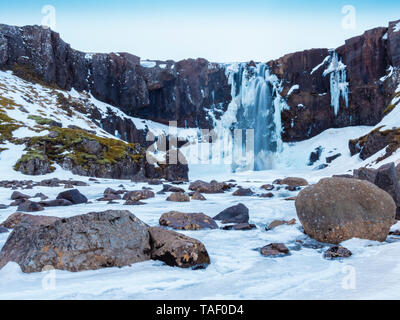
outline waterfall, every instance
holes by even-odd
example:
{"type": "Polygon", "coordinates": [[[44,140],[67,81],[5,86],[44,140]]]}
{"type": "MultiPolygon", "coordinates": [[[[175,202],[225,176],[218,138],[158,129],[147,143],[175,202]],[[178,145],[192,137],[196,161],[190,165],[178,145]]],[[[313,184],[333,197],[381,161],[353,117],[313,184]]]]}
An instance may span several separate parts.
{"type": "Polygon", "coordinates": [[[348,83],[346,80],[346,66],[341,60],[340,61],[336,52],[332,51],[329,61],[330,63],[327,69],[323,72],[323,76],[330,74],[330,82],[331,104],[332,108],[333,106],[335,117],[338,114],[340,105],[340,96],[345,101],[346,109],[348,106],[348,83]]]}
{"type": "Polygon", "coordinates": [[[285,101],[280,95],[281,85],[277,77],[271,74],[269,68],[266,64],[259,63],[254,65],[250,65],[246,63],[240,63],[227,66],[227,74],[231,88],[232,100],[227,110],[219,120],[215,120],[215,129],[220,140],[227,138],[227,131],[234,134],[232,141],[225,142],[231,149],[231,154],[224,154],[225,157],[230,156],[232,160],[232,171],[247,170],[252,170],[259,171],[273,168],[275,155],[282,150],[282,144],[281,135],[282,131],[281,118],[281,111],[288,107],[285,101]]]}

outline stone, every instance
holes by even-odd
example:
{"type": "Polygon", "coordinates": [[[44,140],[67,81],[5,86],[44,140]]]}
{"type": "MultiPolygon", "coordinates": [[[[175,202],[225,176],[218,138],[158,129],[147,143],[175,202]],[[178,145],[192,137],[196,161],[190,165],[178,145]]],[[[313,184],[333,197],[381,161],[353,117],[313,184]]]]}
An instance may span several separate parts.
{"type": "Polygon", "coordinates": [[[165,226],[180,230],[192,230],[211,229],[215,229],[219,227],[214,220],[210,217],[202,213],[184,213],[176,211],[172,211],[163,214],[158,221],[161,226],[165,226]]]}
{"type": "Polygon", "coordinates": [[[180,192],[175,192],[168,196],[166,200],[168,201],[177,202],[190,202],[190,198],[188,194],[180,192]]]}
{"type": "Polygon", "coordinates": [[[326,163],[331,163],[342,155],[341,153],[337,153],[337,154],[327,157],[326,158],[326,163]]]}
{"type": "Polygon", "coordinates": [[[303,179],[305,178],[291,177],[287,177],[287,178],[275,180],[274,183],[275,184],[285,185],[292,186],[307,186],[308,184],[307,180],[303,179]]]}
{"type": "Polygon", "coordinates": [[[122,197],[118,194],[114,194],[110,193],[111,194],[107,194],[102,197],[96,200],[99,201],[107,201],[120,200],[121,198],[122,197]]]}
{"type": "Polygon", "coordinates": [[[124,200],[129,200],[136,201],[143,200],[155,197],[155,195],[153,191],[145,189],[146,190],[141,190],[129,191],[124,194],[123,199],[124,200]]]}
{"type": "Polygon", "coordinates": [[[222,193],[225,191],[230,189],[233,185],[229,183],[230,184],[223,182],[218,182],[214,180],[209,183],[206,182],[201,180],[199,180],[192,182],[189,186],[189,190],[193,191],[197,191],[201,193],[211,194],[214,193],[222,193]]]}
{"type": "Polygon", "coordinates": [[[33,198],[39,198],[43,201],[48,199],[48,198],[45,194],[41,193],[36,193],[33,198]]]}
{"type": "Polygon", "coordinates": [[[261,188],[265,190],[270,191],[274,189],[274,186],[271,184],[264,184],[266,185],[262,185],[261,188]]]}
{"type": "Polygon", "coordinates": [[[41,201],[37,203],[43,207],[52,207],[65,206],[69,206],[74,204],[70,201],[65,199],[54,199],[56,200],[41,201]]]}
{"type": "Polygon", "coordinates": [[[240,203],[238,204],[230,207],[222,211],[212,219],[217,220],[222,220],[223,225],[224,224],[231,223],[248,223],[249,219],[249,210],[244,204],[240,203]]]}
{"type": "Polygon", "coordinates": [[[210,263],[210,258],[204,244],[197,240],[178,233],[173,231],[167,230],[157,227],[152,227],[149,229],[151,248],[151,258],[155,260],[160,260],[170,266],[176,266],[182,268],[187,268],[202,269],[207,267],[210,263]]]}
{"type": "Polygon", "coordinates": [[[281,225],[292,225],[296,223],[296,219],[292,219],[288,221],[282,220],[275,220],[270,223],[266,228],[267,232],[269,230],[271,230],[281,225]]]}
{"type": "Polygon", "coordinates": [[[26,200],[19,204],[17,209],[18,211],[29,212],[35,212],[44,210],[44,209],[39,203],[28,200],[26,200]]]}
{"type": "Polygon", "coordinates": [[[249,230],[256,229],[256,225],[255,224],[243,223],[238,223],[240,224],[227,225],[222,227],[221,229],[225,230],[229,230],[244,231],[249,230]]]}
{"type": "Polygon", "coordinates": [[[22,222],[30,226],[41,225],[47,225],[53,223],[53,222],[58,220],[61,218],[56,217],[26,214],[21,212],[16,212],[8,217],[4,222],[0,224],[1,227],[4,227],[8,229],[12,229],[22,222]]]}
{"type": "Polygon", "coordinates": [[[128,199],[124,204],[125,205],[145,205],[146,203],[139,200],[132,200],[128,199]]]}
{"type": "Polygon", "coordinates": [[[324,252],[324,258],[329,259],[342,258],[346,258],[351,256],[352,254],[350,250],[341,246],[333,246],[324,252]]]}
{"type": "Polygon", "coordinates": [[[72,189],[72,190],[65,191],[60,193],[57,197],[57,199],[64,199],[69,201],[74,204],[78,204],[87,203],[88,201],[88,199],[76,189],[72,189]]]}
{"type": "Polygon", "coordinates": [[[272,243],[270,244],[265,246],[261,248],[260,249],[260,253],[265,256],[276,256],[285,255],[289,254],[289,250],[284,243],[272,243]]]}
{"type": "Polygon", "coordinates": [[[249,188],[240,188],[240,187],[231,195],[236,196],[250,196],[254,195],[254,192],[249,188]]]}
{"type": "Polygon", "coordinates": [[[337,244],[348,239],[355,237],[365,239],[381,241],[385,241],[390,228],[394,221],[396,206],[390,195],[370,182],[356,179],[344,178],[339,178],[335,177],[322,179],[316,184],[302,190],[297,197],[295,204],[298,217],[306,234],[318,241],[328,243],[337,244]]]}
{"type": "Polygon", "coordinates": [[[15,227],[0,253],[0,268],[11,260],[19,264],[23,272],[29,273],[42,271],[45,266],[51,266],[56,269],[72,271],[93,270],[108,267],[120,267],[150,259],[150,245],[148,227],[141,221],[128,211],[109,210],[102,212],[96,212],[60,219],[48,225],[41,225],[34,227],[21,223],[15,227]]]}
{"type": "Polygon", "coordinates": [[[206,201],[205,200],[207,199],[199,192],[198,191],[194,192],[191,196],[192,200],[206,201]]]}
{"type": "Polygon", "coordinates": [[[28,195],[22,193],[18,191],[14,191],[11,196],[11,200],[18,200],[25,199],[29,199],[32,198],[28,195]]]}
{"type": "Polygon", "coordinates": [[[270,198],[274,197],[274,194],[270,192],[268,193],[264,193],[259,196],[265,198],[270,198]]]}

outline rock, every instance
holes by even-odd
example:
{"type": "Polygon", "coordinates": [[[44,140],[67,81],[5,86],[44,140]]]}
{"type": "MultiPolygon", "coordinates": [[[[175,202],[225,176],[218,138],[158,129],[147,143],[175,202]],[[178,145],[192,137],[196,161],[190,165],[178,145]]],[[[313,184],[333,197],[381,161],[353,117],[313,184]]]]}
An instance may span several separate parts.
{"type": "Polygon", "coordinates": [[[313,164],[319,160],[323,150],[324,149],[320,146],[319,146],[312,152],[311,153],[309,157],[309,160],[307,164],[308,166],[312,166],[313,164]]]}
{"type": "Polygon", "coordinates": [[[65,191],[60,193],[57,197],[57,199],[64,199],[69,201],[74,204],[78,204],[87,203],[88,201],[88,199],[76,189],[72,189],[72,190],[65,191]]]}
{"type": "Polygon", "coordinates": [[[159,222],[161,226],[165,226],[180,230],[192,230],[211,229],[215,229],[219,227],[214,220],[210,217],[202,213],[184,213],[175,211],[171,211],[163,214],[160,218],[159,222]]]}
{"type": "Polygon", "coordinates": [[[176,232],[156,227],[149,228],[151,248],[151,258],[155,260],[159,260],[171,266],[177,266],[183,268],[187,268],[191,267],[196,269],[205,268],[210,264],[210,258],[204,245],[199,241],[176,232]]]}
{"type": "Polygon", "coordinates": [[[19,204],[17,209],[18,211],[29,212],[35,212],[44,210],[44,209],[39,203],[27,200],[26,200],[19,204]]]}
{"type": "Polygon", "coordinates": [[[229,223],[248,223],[249,219],[249,210],[244,204],[240,203],[236,205],[228,208],[219,213],[219,214],[212,219],[217,220],[222,220],[222,223],[226,224],[229,223]]]}
{"type": "Polygon", "coordinates": [[[9,231],[7,228],[0,226],[0,234],[3,233],[5,233],[9,231]]]}
{"type": "Polygon", "coordinates": [[[259,196],[265,198],[270,198],[274,197],[274,194],[270,192],[268,193],[264,193],[259,196]]]}
{"type": "Polygon", "coordinates": [[[227,225],[222,227],[221,229],[226,230],[233,230],[242,231],[256,229],[256,225],[247,223],[238,223],[240,224],[227,225]]]}
{"type": "Polygon", "coordinates": [[[197,200],[204,201],[207,199],[199,192],[198,191],[194,192],[191,196],[192,200],[197,200]]]}
{"type": "Polygon", "coordinates": [[[40,201],[39,204],[40,205],[43,207],[52,207],[65,206],[69,206],[74,204],[70,201],[65,199],[56,199],[54,200],[44,201],[40,201]]]}
{"type": "Polygon", "coordinates": [[[270,244],[265,246],[261,248],[260,249],[260,253],[265,256],[270,256],[285,255],[289,254],[289,249],[282,243],[272,243],[270,244]]]}
{"type": "Polygon", "coordinates": [[[4,228],[12,229],[14,228],[22,222],[30,226],[47,225],[48,225],[60,219],[61,218],[50,216],[32,215],[19,212],[16,212],[8,217],[4,222],[0,224],[1,227],[6,227],[4,228]]]}
{"type": "Polygon", "coordinates": [[[337,154],[327,157],[326,158],[326,163],[330,163],[334,161],[336,159],[342,155],[341,153],[337,153],[337,154]]]}
{"type": "Polygon", "coordinates": [[[150,190],[136,190],[134,191],[130,191],[125,193],[123,197],[123,200],[129,200],[136,201],[143,200],[155,197],[155,193],[150,190]]]}
{"type": "Polygon", "coordinates": [[[297,198],[297,196],[293,196],[295,197],[288,197],[283,200],[287,201],[295,201],[297,198]]]}
{"type": "Polygon", "coordinates": [[[19,264],[23,272],[41,272],[45,266],[51,266],[56,269],[72,271],[93,270],[108,267],[119,267],[150,259],[150,247],[148,227],[141,221],[128,211],[116,211],[110,210],[102,212],[94,212],[58,220],[46,226],[30,227],[22,223],[15,227],[4,246],[0,254],[0,268],[11,260],[19,264]]]}
{"type": "Polygon", "coordinates": [[[274,181],[274,184],[286,185],[291,186],[307,186],[308,184],[307,180],[306,180],[303,178],[292,177],[288,177],[284,179],[279,179],[274,181]]]}
{"type": "Polygon", "coordinates": [[[270,184],[264,184],[266,185],[262,185],[261,188],[265,190],[270,191],[274,189],[274,186],[270,184]]]}
{"type": "Polygon", "coordinates": [[[233,187],[233,185],[228,183],[222,182],[221,183],[214,180],[209,183],[208,183],[204,181],[199,180],[192,182],[189,186],[189,190],[193,191],[197,191],[201,193],[211,194],[214,193],[222,193],[227,190],[233,187]]]}
{"type": "Polygon", "coordinates": [[[109,193],[111,194],[106,194],[105,196],[98,199],[96,200],[99,201],[107,201],[120,200],[121,198],[122,197],[118,194],[113,194],[109,193]]]}
{"type": "Polygon", "coordinates": [[[0,204],[0,210],[5,209],[7,209],[9,206],[2,204],[0,204]]]}
{"type": "Polygon", "coordinates": [[[309,187],[301,191],[298,196],[295,203],[298,217],[304,229],[305,233],[316,240],[321,242],[337,244],[341,242],[354,237],[373,240],[384,241],[394,220],[396,208],[395,203],[388,193],[369,182],[355,179],[343,178],[326,178],[321,180],[316,184],[309,187]]]}
{"type": "Polygon", "coordinates": [[[292,192],[297,191],[301,189],[299,186],[289,186],[289,185],[285,187],[285,190],[291,191],[292,192]]]}
{"type": "Polygon", "coordinates": [[[236,196],[250,196],[254,195],[254,192],[249,188],[242,188],[240,187],[231,195],[236,196]]]}
{"type": "Polygon", "coordinates": [[[185,192],[185,190],[181,188],[167,184],[165,184],[164,183],[163,188],[161,191],[166,192],[185,192]]]}
{"type": "Polygon", "coordinates": [[[19,159],[14,168],[24,174],[29,175],[42,175],[50,173],[54,171],[54,167],[51,166],[51,162],[45,154],[36,154],[32,155],[28,154],[24,155],[19,159]]]}
{"type": "Polygon", "coordinates": [[[162,181],[158,179],[150,179],[149,181],[148,179],[148,184],[151,185],[161,185],[162,183],[162,181]]]}
{"type": "Polygon", "coordinates": [[[352,254],[350,250],[341,246],[332,246],[330,249],[326,250],[324,254],[324,258],[328,259],[341,258],[346,258],[351,256],[352,254]]]}
{"type": "Polygon", "coordinates": [[[180,192],[176,192],[174,193],[173,193],[166,199],[167,201],[180,202],[190,202],[190,196],[185,193],[180,192]]]}
{"type": "Polygon", "coordinates": [[[128,199],[124,204],[125,205],[144,205],[147,203],[137,200],[132,200],[128,199]]]}
{"type": "Polygon", "coordinates": [[[32,198],[28,195],[22,193],[18,191],[14,191],[11,196],[11,200],[18,200],[25,199],[29,199],[32,198]]]}
{"type": "Polygon", "coordinates": [[[48,197],[42,193],[36,193],[33,198],[39,198],[43,201],[48,199],[48,197]]]}
{"type": "Polygon", "coordinates": [[[281,225],[287,224],[285,225],[291,225],[296,223],[296,219],[292,219],[288,221],[282,220],[275,220],[270,223],[266,228],[267,232],[269,230],[271,230],[281,225]]]}
{"type": "Polygon", "coordinates": [[[104,195],[115,194],[120,194],[120,192],[111,188],[109,188],[109,187],[105,189],[103,193],[104,195]]]}

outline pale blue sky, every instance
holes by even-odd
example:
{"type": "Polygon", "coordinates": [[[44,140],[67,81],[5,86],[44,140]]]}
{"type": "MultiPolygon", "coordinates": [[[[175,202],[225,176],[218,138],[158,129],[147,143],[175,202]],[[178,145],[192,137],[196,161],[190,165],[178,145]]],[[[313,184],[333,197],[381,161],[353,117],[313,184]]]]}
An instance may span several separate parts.
{"type": "Polygon", "coordinates": [[[252,59],[258,61],[267,61],[291,52],[318,47],[337,47],[344,43],[345,39],[359,34],[368,29],[378,26],[387,26],[389,21],[400,19],[400,1],[387,0],[375,1],[366,0],[358,1],[298,1],[293,0],[279,1],[262,0],[230,1],[153,0],[150,4],[149,0],[79,1],[53,1],[21,0],[7,1],[3,0],[0,4],[0,23],[16,25],[41,24],[43,17],[41,10],[44,5],[53,5],[56,10],[56,30],[72,47],[83,51],[99,52],[123,51],[132,53],[144,58],[165,60],[203,57],[215,62],[246,61],[252,59]],[[356,11],[356,29],[342,29],[342,8],[346,5],[353,5],[356,11]]]}

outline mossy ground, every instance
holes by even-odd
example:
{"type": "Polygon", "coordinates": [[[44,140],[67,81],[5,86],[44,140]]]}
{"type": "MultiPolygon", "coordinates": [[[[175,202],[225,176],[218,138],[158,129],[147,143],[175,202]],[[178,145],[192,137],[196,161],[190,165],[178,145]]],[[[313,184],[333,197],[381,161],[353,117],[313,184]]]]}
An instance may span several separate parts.
{"type": "Polygon", "coordinates": [[[22,126],[21,124],[20,124],[16,121],[8,116],[6,112],[7,109],[10,110],[14,109],[16,107],[20,107],[20,105],[16,104],[13,100],[0,96],[0,143],[3,143],[8,140],[11,140],[13,136],[13,131],[14,131],[22,126]]]}

